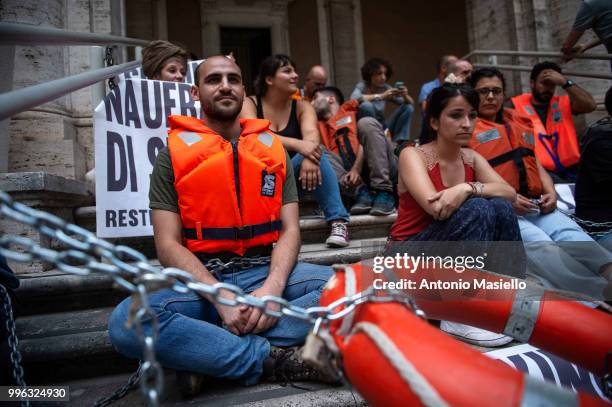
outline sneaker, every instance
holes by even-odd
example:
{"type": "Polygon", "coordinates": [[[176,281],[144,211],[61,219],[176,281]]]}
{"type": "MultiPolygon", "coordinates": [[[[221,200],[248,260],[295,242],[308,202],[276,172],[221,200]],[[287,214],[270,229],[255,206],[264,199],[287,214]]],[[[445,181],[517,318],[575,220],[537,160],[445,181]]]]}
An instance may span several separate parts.
{"type": "Polygon", "coordinates": [[[390,193],[386,192],[378,192],[374,199],[372,208],[369,212],[370,215],[379,216],[385,216],[393,214],[395,211],[395,201],[393,197],[390,193]]]}
{"type": "Polygon", "coordinates": [[[344,221],[334,221],[331,225],[331,232],[325,243],[330,247],[345,247],[349,245],[348,228],[348,223],[344,221]]]}
{"type": "Polygon", "coordinates": [[[289,384],[295,381],[315,381],[336,384],[340,383],[340,377],[334,372],[324,372],[309,365],[302,359],[300,347],[280,348],[271,345],[270,354],[264,361],[263,366],[263,377],[272,382],[277,382],[289,384]]]}
{"type": "Polygon", "coordinates": [[[203,386],[204,380],[204,375],[192,372],[186,371],[180,371],[176,370],[176,377],[178,388],[180,393],[183,398],[189,398],[193,397],[197,395],[201,392],[203,386]]]}
{"type": "Polygon", "coordinates": [[[357,193],[356,202],[350,209],[350,214],[353,215],[365,214],[369,212],[372,207],[372,197],[369,190],[366,186],[362,186],[357,193]]]}
{"type": "Polygon", "coordinates": [[[441,330],[465,342],[484,347],[499,347],[512,342],[513,338],[502,334],[496,333],[475,327],[459,323],[447,321],[441,321],[440,326],[441,330]]]}

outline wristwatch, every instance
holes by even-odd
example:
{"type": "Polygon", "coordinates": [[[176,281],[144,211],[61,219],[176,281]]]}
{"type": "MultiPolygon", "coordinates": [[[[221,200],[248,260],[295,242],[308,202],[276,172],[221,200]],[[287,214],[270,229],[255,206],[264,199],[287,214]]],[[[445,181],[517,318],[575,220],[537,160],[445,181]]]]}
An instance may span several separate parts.
{"type": "Polygon", "coordinates": [[[375,94],[374,96],[374,100],[377,101],[381,101],[382,99],[380,94],[375,94]]]}
{"type": "Polygon", "coordinates": [[[564,89],[564,90],[569,88],[570,87],[574,86],[575,83],[571,80],[568,79],[564,85],[562,85],[562,89],[564,89]]]}

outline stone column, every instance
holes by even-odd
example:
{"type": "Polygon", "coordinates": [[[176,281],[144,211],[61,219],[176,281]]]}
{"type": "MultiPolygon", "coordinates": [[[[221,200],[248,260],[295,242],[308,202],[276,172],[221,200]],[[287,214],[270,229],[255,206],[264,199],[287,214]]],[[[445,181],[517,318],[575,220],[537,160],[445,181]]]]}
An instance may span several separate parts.
{"type": "MultiPolygon", "coordinates": [[[[349,96],[353,88],[360,78],[359,72],[363,58],[363,43],[361,33],[361,27],[358,27],[356,23],[361,24],[361,20],[357,18],[360,14],[360,9],[356,7],[354,0],[330,0],[325,3],[324,7],[327,23],[333,20],[333,24],[327,24],[327,53],[331,58],[330,67],[332,72],[329,78],[333,78],[337,87],[346,95],[349,96]]],[[[322,49],[325,44],[321,43],[322,49]]]]}
{"type": "MultiPolygon", "coordinates": [[[[92,203],[92,198],[81,180],[87,169],[93,165],[92,106],[90,88],[85,88],[18,114],[9,120],[8,173],[0,175],[0,189],[9,192],[16,200],[38,209],[52,213],[70,222],[74,222],[73,208],[92,203]]],[[[0,9],[0,20],[77,31],[122,34],[123,26],[123,0],[47,0],[43,2],[32,0],[4,0],[0,9]]],[[[77,74],[90,69],[90,46],[36,45],[15,45],[14,50],[14,67],[10,80],[13,90],[77,74]]],[[[0,221],[0,230],[13,234],[31,237],[42,246],[53,247],[57,242],[31,228],[4,219],[0,221]]],[[[49,269],[51,265],[34,262],[30,264],[11,264],[18,273],[37,272],[49,269]]]]}
{"type": "MultiPolygon", "coordinates": [[[[9,144],[8,172],[42,171],[71,178],[81,178],[84,173],[84,158],[83,151],[76,141],[76,132],[72,121],[70,97],[65,96],[14,116],[11,120],[9,130],[10,139],[9,144]]],[[[66,75],[67,54],[64,46],[17,45],[15,50],[13,90],[63,77],[66,75]]],[[[58,0],[51,0],[43,2],[32,0],[5,0],[0,12],[0,20],[59,28],[64,28],[66,12],[66,1],[58,0]]]]}

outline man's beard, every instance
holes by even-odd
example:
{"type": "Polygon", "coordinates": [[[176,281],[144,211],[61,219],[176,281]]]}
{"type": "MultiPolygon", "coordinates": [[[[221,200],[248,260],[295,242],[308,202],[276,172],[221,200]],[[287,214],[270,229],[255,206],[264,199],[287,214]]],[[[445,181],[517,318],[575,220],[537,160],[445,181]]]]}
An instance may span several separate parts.
{"type": "Polygon", "coordinates": [[[241,111],[242,104],[238,102],[235,108],[224,108],[214,103],[213,103],[203,105],[203,110],[206,118],[221,122],[230,122],[235,120],[239,115],[241,111]]]}
{"type": "Polygon", "coordinates": [[[330,104],[315,103],[313,106],[315,110],[318,120],[325,120],[329,117],[331,116],[331,107],[328,105],[330,104]]]}
{"type": "Polygon", "coordinates": [[[549,103],[553,96],[553,94],[551,93],[540,93],[538,92],[534,89],[532,89],[532,93],[535,100],[540,103],[544,104],[549,103]]]}

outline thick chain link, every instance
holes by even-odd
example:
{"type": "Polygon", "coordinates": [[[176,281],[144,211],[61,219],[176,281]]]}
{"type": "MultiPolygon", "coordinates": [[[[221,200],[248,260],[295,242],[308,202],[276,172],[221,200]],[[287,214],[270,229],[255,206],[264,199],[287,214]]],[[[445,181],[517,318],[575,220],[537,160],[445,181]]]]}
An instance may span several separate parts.
{"type": "MultiPolygon", "coordinates": [[[[14,201],[8,194],[0,190],[0,214],[21,223],[31,226],[41,233],[58,241],[65,246],[56,250],[42,247],[28,238],[9,235],[0,236],[0,254],[11,260],[22,262],[40,260],[51,263],[63,272],[85,276],[95,273],[108,274],[119,286],[132,293],[132,304],[128,324],[134,327],[143,347],[143,358],[140,374],[141,389],[149,405],[159,405],[163,384],[162,369],[155,357],[154,344],[157,337],[157,318],[148,301],[148,293],[164,288],[170,288],[179,293],[195,292],[216,303],[228,306],[248,305],[259,309],[268,316],[277,317],[288,316],[320,325],[342,318],[354,311],[357,306],[366,302],[398,302],[407,306],[422,318],[424,314],[411,298],[401,291],[385,291],[383,295],[371,286],[361,292],[348,297],[343,297],[328,305],[304,308],[293,305],[283,298],[274,296],[254,297],[246,294],[237,286],[225,283],[210,285],[196,281],[190,273],[176,268],[161,269],[150,264],[143,254],[126,246],[116,246],[95,236],[92,232],[65,221],[54,215],[36,210],[14,201]],[[17,246],[21,250],[16,250],[11,246],[17,246]]],[[[243,267],[270,263],[269,257],[253,258],[235,258],[224,264],[220,259],[212,259],[207,264],[212,272],[220,268],[243,267]]]]}
{"type": "MultiPolygon", "coordinates": [[[[21,365],[21,355],[18,349],[18,338],[17,338],[11,299],[8,292],[4,286],[0,283],[0,295],[3,307],[3,311],[5,315],[5,327],[8,335],[7,340],[10,352],[10,359],[13,370],[13,378],[16,384],[22,388],[26,386],[23,369],[21,365]]],[[[29,406],[30,404],[28,400],[26,400],[19,403],[23,406],[29,406]]]]}
{"type": "MultiPolygon", "coordinates": [[[[114,47],[110,46],[107,46],[105,52],[105,57],[104,61],[105,63],[105,67],[109,67],[114,65],[114,60],[113,55],[114,51],[114,47]]],[[[115,81],[114,83],[114,78],[109,78],[108,81],[108,85],[110,90],[113,90],[116,86],[115,81]]]]}
{"type": "Polygon", "coordinates": [[[242,269],[265,265],[269,264],[271,260],[271,256],[261,256],[259,257],[237,257],[231,258],[228,262],[224,262],[218,258],[214,258],[206,261],[205,266],[208,270],[222,271],[232,268],[242,269]]]}

